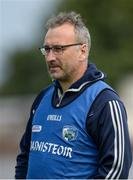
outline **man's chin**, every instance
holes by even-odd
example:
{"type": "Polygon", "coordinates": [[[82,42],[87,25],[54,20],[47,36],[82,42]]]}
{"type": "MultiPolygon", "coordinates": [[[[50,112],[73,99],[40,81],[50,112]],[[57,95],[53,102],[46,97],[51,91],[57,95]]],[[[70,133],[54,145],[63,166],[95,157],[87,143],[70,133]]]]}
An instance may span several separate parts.
{"type": "Polygon", "coordinates": [[[51,78],[57,80],[58,80],[62,79],[61,75],[53,73],[50,73],[51,78]]]}

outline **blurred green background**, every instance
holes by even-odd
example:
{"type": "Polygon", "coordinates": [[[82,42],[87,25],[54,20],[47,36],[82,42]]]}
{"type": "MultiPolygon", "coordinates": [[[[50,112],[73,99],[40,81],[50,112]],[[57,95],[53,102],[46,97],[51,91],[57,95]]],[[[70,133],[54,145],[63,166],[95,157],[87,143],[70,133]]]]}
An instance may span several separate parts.
{"type": "MultiPolygon", "coordinates": [[[[99,69],[107,73],[107,82],[120,93],[127,107],[129,118],[129,125],[131,138],[131,142],[133,145],[133,123],[132,118],[133,114],[132,110],[133,104],[133,59],[132,61],[133,53],[133,0],[113,0],[109,1],[105,0],[45,0],[0,0],[0,11],[1,29],[0,37],[1,41],[0,48],[0,63],[5,65],[0,65],[0,80],[1,78],[0,87],[0,178],[14,178],[14,168],[16,155],[19,151],[18,145],[21,137],[24,131],[26,122],[27,122],[30,110],[30,107],[35,97],[41,90],[51,83],[51,80],[48,74],[44,58],[38,49],[42,45],[45,32],[45,23],[49,17],[61,11],[75,11],[81,14],[90,32],[92,41],[92,45],[89,58],[89,61],[95,63],[99,69]],[[16,37],[20,29],[24,30],[29,29],[29,32],[25,30],[25,33],[18,35],[21,36],[18,46],[16,37]],[[22,23],[22,15],[26,24],[22,23]],[[31,16],[29,22],[27,22],[29,15],[31,16]],[[5,41],[7,41],[8,46],[4,45],[5,41]],[[12,51],[9,50],[13,45],[14,47],[12,51]],[[30,22],[35,24],[33,26],[29,23],[30,22]],[[8,36],[8,31],[12,35],[8,36]],[[13,31],[11,27],[15,27],[13,31]],[[25,39],[29,39],[29,41],[23,40],[25,39]],[[6,31],[2,28],[5,27],[6,31]]],[[[130,178],[133,178],[133,167],[130,173],[130,178]]]]}

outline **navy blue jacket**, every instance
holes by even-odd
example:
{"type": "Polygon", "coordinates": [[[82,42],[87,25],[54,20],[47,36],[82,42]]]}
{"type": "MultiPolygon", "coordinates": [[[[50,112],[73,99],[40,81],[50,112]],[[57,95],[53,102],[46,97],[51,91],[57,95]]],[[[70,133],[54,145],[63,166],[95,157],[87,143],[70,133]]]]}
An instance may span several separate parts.
{"type": "MultiPolygon", "coordinates": [[[[128,178],[128,175],[132,160],[131,148],[130,143],[128,131],[127,120],[127,116],[125,108],[122,102],[117,94],[113,90],[109,89],[104,89],[98,96],[92,105],[90,110],[88,113],[88,117],[86,121],[86,127],[89,133],[93,139],[99,151],[99,166],[97,174],[92,178],[97,179],[105,179],[103,178],[112,179],[124,179],[128,178]]],[[[53,98],[52,104],[57,107],[61,107],[66,105],[72,101],[82,93],[86,88],[90,86],[94,83],[99,80],[104,80],[105,76],[101,71],[97,70],[94,64],[89,64],[88,68],[83,77],[73,84],[65,94],[62,94],[62,90],[60,85],[57,80],[53,82],[55,86],[55,90],[53,94],[53,98]]],[[[39,94],[32,105],[30,117],[24,134],[21,140],[20,145],[21,153],[17,157],[17,161],[15,177],[17,179],[22,178],[20,179],[26,178],[27,171],[28,165],[28,161],[30,146],[31,135],[32,119],[37,108],[42,98],[46,92],[50,88],[48,87],[39,94]]]]}

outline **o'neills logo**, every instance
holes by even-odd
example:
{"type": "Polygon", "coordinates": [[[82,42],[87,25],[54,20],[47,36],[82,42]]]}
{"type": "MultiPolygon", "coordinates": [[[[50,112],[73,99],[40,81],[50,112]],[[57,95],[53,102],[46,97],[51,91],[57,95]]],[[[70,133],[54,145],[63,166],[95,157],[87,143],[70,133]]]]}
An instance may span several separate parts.
{"type": "Polygon", "coordinates": [[[34,151],[46,153],[50,153],[54,155],[62,156],[70,158],[72,158],[72,148],[57,144],[45,142],[43,141],[31,141],[30,151],[34,151]]]}
{"type": "Polygon", "coordinates": [[[61,121],[62,119],[62,115],[58,115],[54,114],[53,115],[49,115],[47,116],[47,120],[52,121],[61,121]]]}

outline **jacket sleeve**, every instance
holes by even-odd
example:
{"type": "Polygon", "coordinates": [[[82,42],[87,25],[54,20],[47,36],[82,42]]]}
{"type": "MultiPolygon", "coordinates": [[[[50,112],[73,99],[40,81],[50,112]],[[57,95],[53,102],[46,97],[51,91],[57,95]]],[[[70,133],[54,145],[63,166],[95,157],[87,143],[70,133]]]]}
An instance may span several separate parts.
{"type": "Polygon", "coordinates": [[[92,106],[91,111],[88,115],[88,123],[87,125],[88,131],[91,135],[96,144],[99,151],[99,161],[97,175],[93,178],[96,179],[127,179],[132,160],[132,156],[130,143],[128,130],[127,119],[126,111],[124,106],[117,95],[112,91],[108,90],[107,90],[103,92],[102,92],[96,100],[92,106]],[[93,114],[94,115],[89,118],[89,114],[93,114]]]}
{"type": "Polygon", "coordinates": [[[27,124],[27,125],[24,135],[23,135],[21,140],[20,143],[20,148],[21,152],[20,153],[17,157],[16,162],[17,160],[17,164],[15,168],[16,169],[15,174],[15,179],[25,179],[26,177],[28,165],[28,161],[29,153],[30,146],[31,132],[31,118],[30,118],[27,124]]]}
{"type": "Polygon", "coordinates": [[[46,90],[42,90],[44,91],[41,91],[39,95],[38,95],[33,103],[32,108],[31,106],[31,111],[29,120],[27,124],[25,132],[20,142],[20,152],[17,157],[16,159],[17,163],[15,169],[15,179],[25,179],[27,174],[28,164],[29,153],[30,149],[31,133],[32,125],[32,121],[35,111],[37,108],[46,90]]]}

